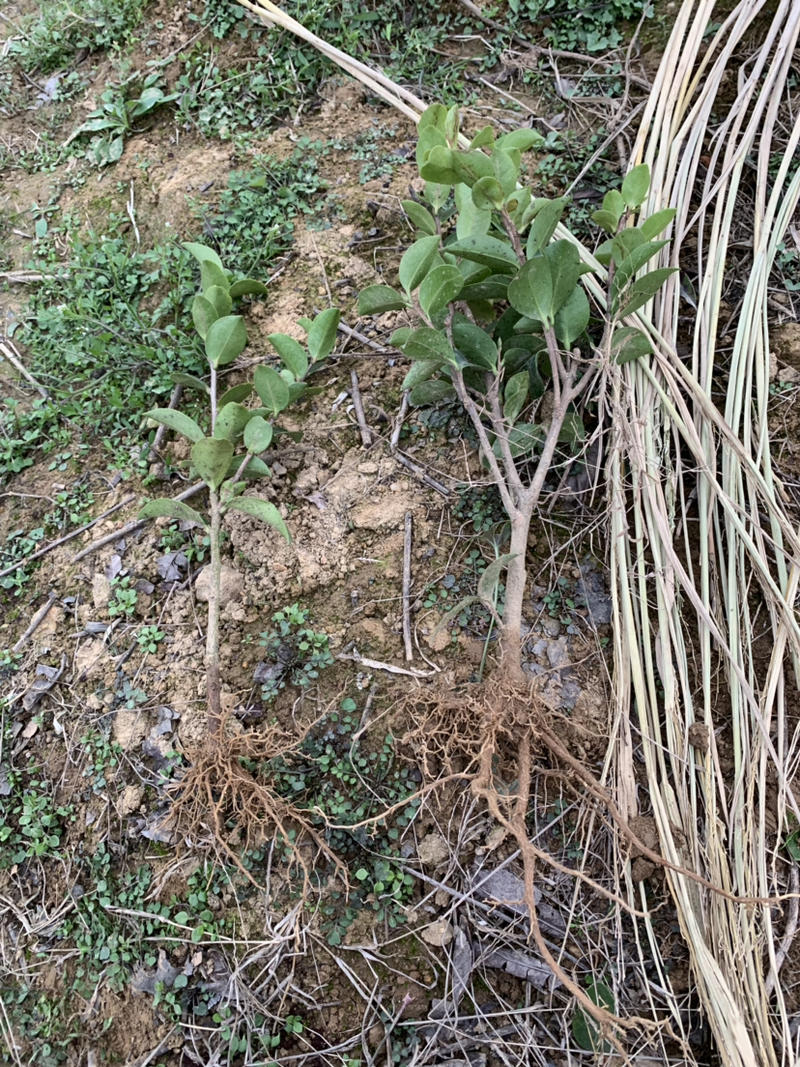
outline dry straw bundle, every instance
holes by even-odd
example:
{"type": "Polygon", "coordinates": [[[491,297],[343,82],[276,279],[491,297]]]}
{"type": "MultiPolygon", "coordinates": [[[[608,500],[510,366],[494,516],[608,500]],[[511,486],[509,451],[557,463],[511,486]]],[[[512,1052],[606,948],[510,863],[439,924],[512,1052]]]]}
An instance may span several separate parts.
{"type": "MultiPolygon", "coordinates": [[[[741,0],[709,37],[718,6],[713,0],[684,0],[644,110],[631,164],[648,162],[653,176],[645,214],[670,205],[678,210],[661,265],[681,267],[696,279],[696,300],[686,297],[678,273],[634,319],[651,335],[656,353],[645,360],[605,369],[603,402],[609,426],[604,449],[608,484],[616,698],[607,765],[619,808],[628,818],[638,813],[636,766],[643,759],[649,807],[657,825],[666,872],[698,995],[723,1064],[751,1067],[796,1061],[779,975],[797,923],[796,887],[783,845],[800,820],[792,785],[800,752],[798,721],[786,706],[800,676],[800,627],[795,609],[800,563],[800,543],[770,459],[768,281],[774,257],[798,205],[800,117],[786,130],[787,88],[800,30],[800,5],[794,0],[741,0]],[[714,893],[674,868],[685,868],[723,890],[714,893]],[[738,274],[731,280],[731,244],[737,245],[738,274]]],[[[305,39],[407,116],[417,120],[426,104],[389,79],[315,37],[267,0],[238,0],[252,13],[305,39]]],[[[688,1039],[689,1021],[672,989],[650,918],[643,919],[642,962],[658,969],[661,1003],[688,1062],[694,1062],[688,1039]]],[[[626,866],[628,903],[650,916],[644,886],[633,882],[626,866]]],[[[602,304],[604,294],[596,282],[591,295],[602,304]]],[[[563,227],[557,236],[575,240],[563,227]]]]}

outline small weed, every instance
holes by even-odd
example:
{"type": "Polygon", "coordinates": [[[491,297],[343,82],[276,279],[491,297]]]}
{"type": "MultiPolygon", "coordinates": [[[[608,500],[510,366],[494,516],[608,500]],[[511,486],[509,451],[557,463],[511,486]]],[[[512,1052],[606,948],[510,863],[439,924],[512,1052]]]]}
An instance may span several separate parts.
{"type": "Polygon", "coordinates": [[[571,583],[567,578],[562,576],[557,579],[556,585],[542,596],[542,602],[550,617],[567,627],[575,623],[577,609],[583,605],[582,597],[570,593],[571,583]]]}
{"type": "Polygon", "coordinates": [[[91,790],[95,794],[103,793],[108,787],[109,779],[113,778],[119,766],[122,749],[120,745],[115,742],[111,742],[108,736],[100,732],[89,732],[80,739],[86,754],[86,760],[82,772],[82,777],[90,779],[91,790]]]}
{"type": "Polygon", "coordinates": [[[319,677],[320,670],[334,663],[327,634],[315,631],[308,626],[309,610],[300,608],[296,603],[275,612],[271,618],[276,628],[261,635],[261,644],[272,661],[261,674],[262,686],[262,698],[267,702],[271,701],[289,684],[307,688],[319,677]]]}
{"type": "Polygon", "coordinates": [[[73,818],[73,805],[55,806],[48,782],[35,776],[35,768],[30,767],[30,776],[26,782],[16,771],[9,771],[10,795],[0,798],[0,813],[2,820],[0,827],[0,844],[4,845],[0,859],[0,867],[20,864],[31,858],[54,857],[58,855],[66,821],[73,818]]]}
{"type": "Polygon", "coordinates": [[[104,166],[118,161],[121,157],[126,139],[138,130],[137,123],[161,106],[176,99],[175,95],[167,95],[161,86],[160,74],[154,73],[145,77],[139,96],[128,96],[127,86],[111,86],[102,93],[100,106],[89,114],[88,118],[76,132],[76,136],[95,134],[86,152],[87,158],[97,166],[104,166]]]}
{"type": "Polygon", "coordinates": [[[129,43],[140,23],[147,0],[82,0],[78,8],[69,0],[55,0],[55,2],[37,6],[38,14],[33,16],[23,27],[24,35],[10,37],[10,53],[26,72],[47,74],[72,64],[76,52],[85,47],[91,52],[106,48],[118,49],[129,43]]]}
{"type": "Polygon", "coordinates": [[[111,583],[111,597],[108,608],[109,615],[113,618],[119,616],[131,618],[135,612],[138,600],[138,593],[131,585],[131,576],[124,576],[113,579],[111,583]]]}
{"type": "Polygon", "coordinates": [[[161,630],[155,625],[147,625],[140,628],[136,636],[137,643],[142,651],[147,654],[153,654],[157,652],[160,643],[165,636],[165,632],[161,630]]]}

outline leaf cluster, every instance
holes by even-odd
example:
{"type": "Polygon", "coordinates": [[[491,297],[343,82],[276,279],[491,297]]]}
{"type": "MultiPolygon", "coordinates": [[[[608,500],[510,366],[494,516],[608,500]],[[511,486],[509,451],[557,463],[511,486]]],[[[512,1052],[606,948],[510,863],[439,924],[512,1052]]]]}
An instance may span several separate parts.
{"type": "MultiPolygon", "coordinates": [[[[235,510],[262,520],[289,539],[288,529],[276,506],[264,499],[242,495],[249,481],[270,476],[270,469],[261,457],[271,445],[276,430],[274,418],[308,391],[306,376],[329,356],[335,343],[339,317],[338,309],[326,309],[313,320],[301,319],[308,335],[305,347],[287,334],[275,333],[268,338],[280,357],[280,369],[264,364],[256,368],[252,381],[234,385],[216,397],[217,372],[234,362],[244,350],[248,341],[244,317],[233,312],[234,302],[242,297],[266,294],[266,286],[251,277],[233,280],[217,253],[206,245],[190,242],[183,246],[199,263],[201,288],[195,296],[191,310],[194,327],[202,341],[211,376],[211,386],[193,375],[175,374],[175,381],[207,395],[210,403],[210,434],[194,418],[179,410],[154,407],[146,417],[184,436],[191,444],[191,468],[213,493],[220,495],[221,514],[235,510]],[[244,404],[255,395],[257,407],[244,404]]],[[[142,518],[169,517],[208,527],[208,520],[188,504],[170,499],[156,499],[145,504],[140,513],[142,518]]]]}

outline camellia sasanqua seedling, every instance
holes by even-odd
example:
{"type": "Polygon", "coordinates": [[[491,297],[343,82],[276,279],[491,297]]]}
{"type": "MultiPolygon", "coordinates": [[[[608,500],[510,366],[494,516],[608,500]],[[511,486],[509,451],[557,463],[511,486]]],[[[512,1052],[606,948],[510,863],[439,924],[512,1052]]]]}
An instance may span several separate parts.
{"type": "Polygon", "coordinates": [[[286,334],[271,334],[268,339],[279,355],[279,366],[257,365],[251,382],[238,383],[220,393],[220,373],[240,356],[248,342],[244,316],[233,313],[234,302],[244,296],[265,294],[266,287],[254,279],[233,280],[214,250],[202,244],[188,243],[184,246],[199,263],[201,287],[192,304],[193,324],[203,343],[209,367],[209,382],[184,374],[175,376],[178,383],[198,389],[208,398],[209,409],[206,429],[185,412],[160,407],[147,412],[147,418],[189,439],[191,466],[207,489],[207,509],[204,514],[184,502],[165,498],[148,501],[139,511],[142,518],[170,517],[203,526],[209,537],[210,575],[206,653],[208,740],[213,749],[221,747],[223,735],[219,642],[221,539],[225,516],[236,511],[262,521],[289,541],[289,529],[275,504],[247,491],[256,481],[270,477],[270,470],[263,458],[279,429],[274,420],[292,403],[308,392],[307,376],[329,356],[335,343],[340,311],[332,307],[301,323],[307,331],[307,346],[286,334]]]}
{"type": "Polygon", "coordinates": [[[421,115],[416,158],[424,184],[422,200],[403,200],[403,207],[418,236],[399,261],[398,288],[382,284],[368,287],[359,294],[359,313],[365,315],[404,310],[420,325],[404,326],[394,332],[391,342],[413,361],[403,384],[413,404],[425,406],[455,396],[471,422],[483,460],[497,488],[510,524],[510,546],[484,571],[477,593],[498,622],[501,665],[505,677],[522,682],[521,635],[529,528],[559,445],[577,447],[585,433],[580,408],[609,365],[639,358],[651,352],[650,340],[629,318],[652,297],[675,268],[641,271],[666,242],[657,238],[671,223],[675,212],[668,207],[633,222],[649,191],[649,168],[637,165],[617,189],[608,192],[593,219],[608,236],[596,251],[596,263],[585,263],[574,241],[556,236],[568,199],[540,197],[523,180],[523,154],[542,142],[538,132],[525,128],[499,136],[487,125],[469,140],[459,133],[459,109],[435,103],[421,115]],[[506,590],[502,619],[495,608],[494,589],[504,571],[506,590]],[[590,297],[597,290],[606,292],[604,302],[590,297]],[[585,284],[594,275],[594,290],[585,284]]]}

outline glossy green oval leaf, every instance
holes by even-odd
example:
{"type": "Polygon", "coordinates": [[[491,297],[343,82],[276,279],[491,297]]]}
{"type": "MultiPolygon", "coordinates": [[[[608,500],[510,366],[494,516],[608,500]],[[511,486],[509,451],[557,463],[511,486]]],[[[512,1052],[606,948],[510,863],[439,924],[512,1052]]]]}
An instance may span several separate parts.
{"type": "Polygon", "coordinates": [[[203,438],[204,434],[197,422],[182,412],[171,409],[156,408],[148,412],[146,417],[184,436],[194,443],[203,438]]]}
{"type": "Polygon", "coordinates": [[[414,406],[422,406],[433,405],[453,396],[454,392],[451,382],[441,379],[422,381],[409,392],[409,401],[414,406]]]}
{"type": "Polygon", "coordinates": [[[423,311],[430,318],[434,317],[459,295],[464,284],[463,276],[456,266],[442,265],[432,270],[423,280],[419,288],[418,298],[423,311]]]}
{"type": "Polygon", "coordinates": [[[273,438],[273,425],[260,416],[254,415],[247,423],[244,429],[244,444],[248,452],[254,455],[264,452],[269,448],[273,438]]]}
{"type": "Polygon", "coordinates": [[[528,396],[529,386],[529,377],[527,369],[518,372],[511,376],[505,385],[503,393],[503,412],[505,420],[512,425],[520,415],[528,396]]]}
{"type": "Polygon", "coordinates": [[[208,526],[205,518],[197,511],[181,501],[164,498],[147,501],[140,509],[138,515],[142,519],[150,519],[164,517],[192,523],[202,526],[208,526]]]}
{"type": "Polygon", "coordinates": [[[546,200],[538,209],[532,223],[526,247],[526,253],[529,259],[539,253],[543,252],[550,242],[560,221],[568,201],[566,197],[546,200]]]}
{"type": "MultiPolygon", "coordinates": [[[[422,178],[438,185],[451,186],[462,180],[456,167],[455,162],[456,153],[450,148],[443,144],[436,144],[426,151],[422,160],[419,164],[419,171],[422,178]]],[[[428,135],[431,140],[433,135],[428,135]]]]}
{"type": "Polygon", "coordinates": [[[615,216],[611,213],[602,209],[598,209],[592,213],[591,218],[593,222],[600,227],[607,233],[612,235],[617,231],[618,222],[615,216]]]}
{"type": "Polygon", "coordinates": [[[621,195],[627,206],[632,209],[638,209],[646,198],[650,184],[650,172],[648,164],[640,164],[632,169],[625,177],[622,184],[621,195]]]}
{"type": "Polygon", "coordinates": [[[457,210],[456,227],[456,236],[459,241],[472,236],[481,236],[487,234],[491,225],[492,213],[491,209],[479,209],[475,204],[470,186],[460,183],[454,186],[454,197],[457,210]]]}
{"type": "Polygon", "coordinates": [[[209,327],[220,317],[213,303],[202,294],[198,292],[193,299],[191,309],[191,313],[194,326],[201,339],[205,340],[209,327]]]}
{"type": "Polygon", "coordinates": [[[389,286],[381,284],[370,285],[358,294],[358,312],[359,316],[366,315],[381,314],[385,312],[401,310],[408,306],[408,300],[396,290],[389,286]]]}
{"type": "Polygon", "coordinates": [[[528,128],[521,128],[497,138],[495,144],[503,149],[515,149],[521,151],[525,151],[535,147],[541,146],[544,142],[543,136],[535,130],[528,128]]]}
{"type": "Polygon", "coordinates": [[[262,365],[256,368],[253,380],[255,389],[265,407],[272,413],[277,414],[286,408],[290,402],[290,393],[288,385],[274,368],[262,365]]]}
{"type": "Polygon", "coordinates": [[[474,205],[480,211],[485,211],[501,207],[504,200],[504,191],[499,181],[493,175],[481,178],[475,182],[471,189],[471,193],[474,205]]]}
{"type": "Polygon", "coordinates": [[[439,363],[446,363],[455,364],[455,355],[444,332],[427,327],[420,327],[412,330],[403,345],[403,353],[411,359],[420,360],[435,361],[439,363]]]}
{"type": "Polygon", "coordinates": [[[226,390],[218,399],[218,407],[221,409],[225,405],[231,403],[240,403],[251,395],[253,389],[252,384],[248,382],[244,382],[233,386],[226,390]]]}
{"type": "Polygon", "coordinates": [[[638,228],[643,237],[649,240],[656,237],[667,228],[674,219],[677,211],[673,208],[667,208],[656,212],[641,223],[638,228]]]}
{"type": "Polygon", "coordinates": [[[659,268],[650,272],[630,285],[623,296],[623,304],[615,313],[620,317],[624,317],[631,314],[649,301],[662,286],[666,280],[676,272],[678,268],[659,268]]]}
{"type": "Polygon", "coordinates": [[[207,357],[212,366],[219,367],[229,364],[238,357],[247,345],[247,334],[243,318],[238,315],[229,315],[218,319],[210,325],[205,340],[205,349],[207,357]]]}
{"type": "Polygon", "coordinates": [[[581,261],[577,248],[571,241],[559,240],[549,245],[545,250],[544,254],[549,263],[552,282],[552,316],[556,314],[571,296],[582,274],[587,272],[591,269],[581,261]]]}
{"type": "Polygon", "coordinates": [[[520,170],[520,161],[519,152],[515,150],[505,150],[496,145],[492,153],[491,162],[492,170],[504,196],[511,194],[517,188],[520,170]]]}
{"type": "Polygon", "coordinates": [[[191,450],[191,460],[200,478],[213,489],[217,489],[225,479],[233,456],[233,446],[230,441],[212,437],[205,437],[195,443],[191,450]]]}
{"type": "Polygon", "coordinates": [[[169,376],[174,384],[196,389],[207,394],[209,393],[209,389],[208,384],[198,377],[182,372],[174,372],[169,376]]]}
{"type": "Polygon", "coordinates": [[[183,242],[182,247],[187,251],[201,264],[206,261],[212,261],[220,270],[224,272],[223,264],[217,252],[212,248],[196,242],[183,242]]]}
{"type": "Polygon", "coordinates": [[[403,326],[397,329],[390,336],[389,341],[389,345],[402,350],[414,331],[412,327],[403,326]]]}
{"type": "Polygon", "coordinates": [[[544,323],[552,323],[553,285],[549,260],[543,255],[539,255],[527,261],[518,274],[508,285],[508,299],[513,308],[521,314],[544,323]]]}
{"type": "Polygon", "coordinates": [[[555,315],[554,328],[557,338],[565,348],[569,348],[572,344],[586,329],[590,320],[590,305],[583,287],[579,285],[574,288],[564,304],[555,315]]]}
{"type": "Polygon", "coordinates": [[[662,239],[661,241],[645,241],[636,247],[620,261],[617,261],[611,289],[612,303],[625,288],[641,267],[661,250],[668,242],[662,239]]]}
{"type": "Polygon", "coordinates": [[[440,369],[442,365],[440,361],[434,360],[421,360],[414,363],[407,373],[404,379],[401,387],[404,391],[412,389],[422,382],[427,380],[440,369]]]}
{"type": "Polygon", "coordinates": [[[335,347],[340,316],[340,309],[332,307],[324,310],[315,316],[308,329],[307,341],[312,363],[318,362],[328,357],[335,347]]]}
{"type": "Polygon", "coordinates": [[[200,262],[201,282],[201,287],[204,292],[212,286],[218,286],[222,288],[229,288],[229,278],[227,272],[213,260],[204,260],[200,262]]]}
{"type": "Polygon", "coordinates": [[[458,317],[453,321],[452,332],[453,343],[457,351],[469,365],[496,373],[499,355],[497,346],[493,339],[482,329],[463,317],[458,317]]]}
{"type": "Polygon", "coordinates": [[[449,244],[445,246],[445,252],[488,266],[500,273],[515,273],[519,267],[519,260],[510,243],[487,235],[474,234],[449,244]]]}
{"type": "Polygon", "coordinates": [[[622,364],[636,360],[652,353],[652,345],[648,337],[642,331],[635,327],[619,327],[614,332],[611,344],[611,354],[616,363],[622,364]]]}
{"type": "Polygon", "coordinates": [[[230,293],[227,287],[217,285],[213,285],[204,290],[201,298],[205,298],[213,307],[216,312],[216,317],[220,318],[229,314],[232,309],[232,301],[230,293]]]}
{"type": "Polygon", "coordinates": [[[230,287],[230,296],[235,299],[251,295],[266,295],[268,292],[267,286],[263,283],[255,279],[249,278],[236,280],[230,287]]]}
{"type": "Polygon", "coordinates": [[[408,294],[417,288],[428,271],[439,248],[439,235],[430,235],[417,239],[406,251],[401,259],[399,267],[399,279],[402,286],[408,294]]]}
{"type": "Polygon", "coordinates": [[[273,333],[266,337],[278,353],[284,365],[291,373],[296,380],[302,380],[308,371],[309,361],[305,348],[295,339],[284,333],[273,333]]]}
{"type": "Polygon", "coordinates": [[[229,402],[220,407],[214,426],[214,437],[223,438],[231,442],[235,442],[244,429],[251,416],[251,411],[238,402],[229,402]]]}
{"type": "Polygon", "coordinates": [[[253,497],[241,497],[233,500],[227,506],[226,511],[234,510],[256,518],[275,529],[284,537],[287,542],[292,542],[286,523],[275,505],[267,501],[253,497]]]}
{"type": "Polygon", "coordinates": [[[407,199],[401,201],[401,205],[407,217],[414,227],[426,235],[435,235],[437,232],[436,223],[432,214],[420,203],[413,200],[407,199]]]}

